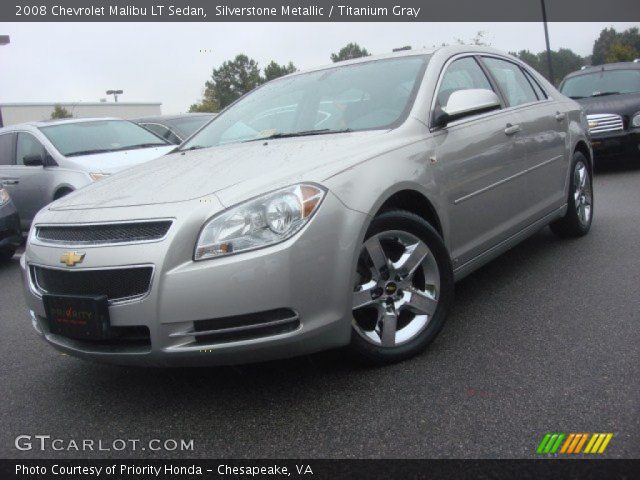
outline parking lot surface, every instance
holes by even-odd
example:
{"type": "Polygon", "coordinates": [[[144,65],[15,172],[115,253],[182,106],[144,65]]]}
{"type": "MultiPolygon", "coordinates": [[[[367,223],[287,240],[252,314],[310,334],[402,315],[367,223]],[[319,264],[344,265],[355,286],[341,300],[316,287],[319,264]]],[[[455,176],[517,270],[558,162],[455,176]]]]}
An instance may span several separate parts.
{"type": "Polygon", "coordinates": [[[606,457],[640,457],[640,169],[630,164],[597,173],[595,180],[595,216],[591,233],[582,239],[559,240],[547,228],[457,284],[455,306],[441,334],[422,356],[385,368],[367,368],[354,364],[342,350],[295,359],[240,367],[184,369],[142,369],[93,364],[55,352],[32,331],[22,297],[17,254],[9,265],[0,266],[0,383],[3,393],[0,405],[0,457],[23,458],[181,457],[394,458],[450,457],[532,457],[545,432],[613,432],[606,457]],[[17,435],[47,435],[65,441],[102,440],[109,448],[115,439],[141,439],[137,451],[40,451],[35,441],[33,450],[21,451],[13,446],[17,435]],[[151,451],[143,447],[152,439],[193,440],[193,451],[151,451]]]}

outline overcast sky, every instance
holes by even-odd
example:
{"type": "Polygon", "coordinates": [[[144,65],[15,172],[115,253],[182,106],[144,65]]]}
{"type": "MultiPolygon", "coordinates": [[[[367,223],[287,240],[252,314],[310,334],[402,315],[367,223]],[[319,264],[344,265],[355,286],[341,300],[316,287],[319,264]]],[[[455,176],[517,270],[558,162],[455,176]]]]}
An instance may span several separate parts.
{"type": "MultiPolygon", "coordinates": [[[[537,52],[545,49],[542,23],[75,23],[0,23],[0,34],[10,34],[11,45],[0,46],[0,102],[59,102],[98,101],[107,89],[124,89],[121,101],[160,101],[165,114],[185,112],[190,105],[201,98],[205,81],[210,77],[212,68],[239,53],[245,53],[264,66],[272,59],[282,63],[292,60],[299,69],[329,63],[329,55],[349,42],[355,41],[375,54],[388,52],[394,47],[411,45],[416,48],[455,42],[457,38],[469,41],[479,31],[485,31],[487,41],[497,48],[512,51],[527,49],[537,52]]],[[[594,41],[603,27],[613,26],[620,31],[640,23],[551,23],[550,28],[551,48],[567,47],[582,55],[589,55],[594,41]]]]}

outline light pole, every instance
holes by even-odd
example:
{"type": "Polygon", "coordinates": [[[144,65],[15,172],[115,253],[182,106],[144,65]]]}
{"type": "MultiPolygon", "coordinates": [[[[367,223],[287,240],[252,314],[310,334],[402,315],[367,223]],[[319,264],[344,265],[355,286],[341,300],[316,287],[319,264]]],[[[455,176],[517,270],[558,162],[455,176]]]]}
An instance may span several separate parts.
{"type": "Polygon", "coordinates": [[[554,84],[554,78],[552,66],[550,45],[549,38],[547,23],[547,18],[545,0],[541,0],[542,14],[544,27],[546,47],[549,78],[550,83],[554,84]]]}
{"type": "Polygon", "coordinates": [[[10,37],[7,35],[0,35],[0,46],[9,44],[10,42],[10,37]]]}
{"type": "Polygon", "coordinates": [[[118,102],[118,95],[119,95],[123,94],[123,90],[107,90],[106,93],[108,95],[114,95],[114,101],[117,102],[118,102]]]}

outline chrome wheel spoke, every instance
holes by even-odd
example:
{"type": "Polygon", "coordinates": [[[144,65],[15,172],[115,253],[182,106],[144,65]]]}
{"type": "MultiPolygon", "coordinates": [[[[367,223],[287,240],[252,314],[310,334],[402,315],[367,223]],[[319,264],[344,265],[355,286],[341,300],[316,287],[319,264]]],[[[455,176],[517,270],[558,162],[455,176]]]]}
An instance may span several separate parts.
{"type": "Polygon", "coordinates": [[[413,245],[408,246],[405,252],[394,266],[395,269],[403,280],[412,278],[417,269],[421,266],[429,253],[429,251],[425,244],[421,242],[418,242],[413,245]]]}
{"type": "Polygon", "coordinates": [[[364,248],[365,248],[373,264],[374,268],[373,274],[380,280],[388,278],[389,274],[389,265],[388,260],[380,242],[379,236],[374,236],[365,242],[364,248]]]}
{"type": "Polygon", "coordinates": [[[374,292],[373,291],[375,287],[375,282],[370,282],[367,284],[363,285],[358,288],[361,288],[353,293],[353,304],[352,308],[356,309],[371,305],[376,302],[373,297],[374,292]]]}
{"type": "Polygon", "coordinates": [[[392,304],[383,305],[380,325],[381,329],[380,337],[382,346],[389,347],[395,346],[396,342],[397,320],[397,316],[394,305],[392,304]]]}
{"type": "Polygon", "coordinates": [[[428,295],[427,293],[420,291],[414,287],[408,289],[410,297],[404,305],[407,308],[418,314],[425,314],[431,316],[434,314],[438,303],[436,299],[428,295]]]}

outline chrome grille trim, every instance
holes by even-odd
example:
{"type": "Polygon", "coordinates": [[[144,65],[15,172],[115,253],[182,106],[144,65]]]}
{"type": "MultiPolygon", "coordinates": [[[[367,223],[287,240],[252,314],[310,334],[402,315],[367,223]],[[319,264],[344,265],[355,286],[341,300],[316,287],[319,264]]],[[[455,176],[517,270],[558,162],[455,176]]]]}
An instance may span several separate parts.
{"type": "Polygon", "coordinates": [[[35,228],[35,240],[43,244],[87,247],[157,242],[165,239],[173,223],[173,219],[154,219],[152,220],[141,220],[112,222],[65,224],[38,224],[35,228]]]}
{"type": "Polygon", "coordinates": [[[616,114],[590,114],[586,116],[589,126],[589,132],[592,134],[614,132],[623,130],[623,120],[621,116],[616,114]]]}

